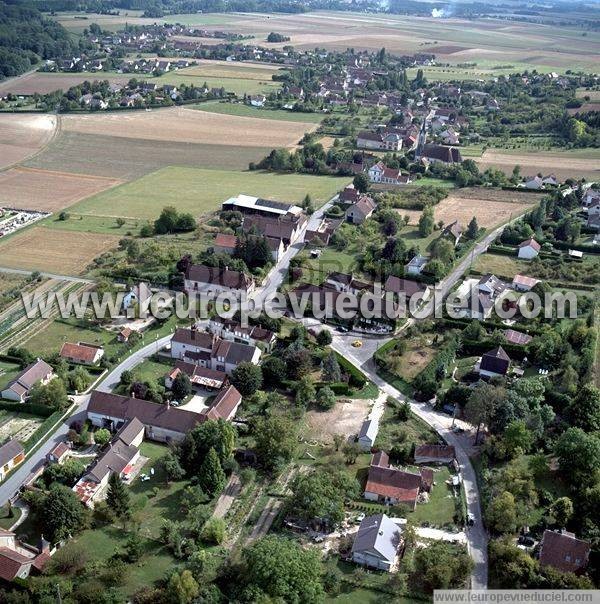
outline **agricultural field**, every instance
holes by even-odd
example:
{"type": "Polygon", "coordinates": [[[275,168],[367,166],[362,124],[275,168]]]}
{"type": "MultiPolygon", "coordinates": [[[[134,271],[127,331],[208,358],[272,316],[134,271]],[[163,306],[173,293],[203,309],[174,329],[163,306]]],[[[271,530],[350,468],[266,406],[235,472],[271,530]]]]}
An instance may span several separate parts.
{"type": "Polygon", "coordinates": [[[303,123],[275,121],[271,124],[252,118],[190,110],[186,108],[176,107],[147,112],[101,113],[62,117],[62,129],[67,132],[147,140],[154,140],[243,147],[288,147],[296,145],[306,131],[314,130],[317,125],[309,126],[303,123]]]}
{"type": "Polygon", "coordinates": [[[0,410],[0,442],[4,442],[9,439],[13,438],[23,443],[29,439],[43,422],[43,418],[31,414],[14,412],[4,410],[0,410]]]}
{"type": "MultiPolygon", "coordinates": [[[[532,193],[524,193],[513,191],[505,191],[497,189],[466,188],[455,190],[434,207],[434,214],[436,222],[441,220],[447,225],[457,220],[464,226],[476,215],[479,227],[490,228],[499,225],[516,216],[523,213],[539,201],[539,195],[532,193]]],[[[399,209],[398,213],[402,216],[410,216],[409,225],[417,225],[421,211],[399,209]]]]}
{"type": "Polygon", "coordinates": [[[0,169],[5,168],[21,161],[33,155],[49,143],[55,133],[57,125],[57,117],[48,115],[26,115],[0,114],[0,169]]]}
{"type": "Polygon", "coordinates": [[[315,123],[319,123],[324,119],[325,115],[317,113],[306,113],[264,108],[257,108],[240,103],[235,103],[219,101],[207,101],[196,105],[188,106],[188,107],[199,110],[214,113],[272,120],[280,120],[290,122],[299,122],[311,124],[315,123]]]}
{"type": "Polygon", "coordinates": [[[102,80],[107,80],[111,83],[125,85],[132,77],[126,74],[106,73],[102,72],[92,73],[56,73],[32,72],[0,83],[0,98],[10,93],[19,96],[30,96],[35,93],[42,94],[47,94],[59,90],[67,91],[71,87],[79,85],[85,81],[102,80]]]}
{"type": "Polygon", "coordinates": [[[204,77],[230,79],[243,79],[265,81],[271,80],[272,75],[285,69],[281,65],[244,62],[230,62],[214,60],[203,60],[198,60],[198,65],[178,70],[176,74],[187,76],[203,78],[204,77]]]}
{"type": "Polygon", "coordinates": [[[180,167],[168,167],[128,184],[123,185],[82,201],[72,208],[74,213],[98,216],[122,217],[132,219],[155,219],[164,206],[175,205],[179,211],[190,212],[197,217],[216,210],[225,199],[239,193],[250,194],[267,198],[299,203],[308,192],[317,206],[323,204],[347,183],[348,179],[297,174],[282,175],[262,172],[234,172],[226,170],[211,170],[180,167]]]}
{"type": "Polygon", "coordinates": [[[102,191],[119,183],[118,180],[100,177],[76,175],[64,172],[55,172],[30,168],[16,167],[0,173],[0,206],[54,212],[61,210],[84,198],[102,191]]]}
{"type": "Polygon", "coordinates": [[[116,236],[101,234],[89,234],[84,237],[74,232],[47,228],[40,226],[34,226],[20,232],[0,242],[0,263],[3,267],[70,275],[81,275],[93,259],[112,248],[116,247],[120,238],[116,236]]]}

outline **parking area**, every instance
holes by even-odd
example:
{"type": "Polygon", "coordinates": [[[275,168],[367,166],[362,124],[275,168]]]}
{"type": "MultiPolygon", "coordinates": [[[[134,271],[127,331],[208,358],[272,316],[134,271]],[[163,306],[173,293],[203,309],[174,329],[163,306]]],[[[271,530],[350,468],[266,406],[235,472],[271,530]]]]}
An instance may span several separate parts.
{"type": "Polygon", "coordinates": [[[179,408],[198,413],[200,413],[209,407],[209,401],[216,395],[212,392],[204,390],[197,390],[188,402],[181,404],[179,408]]]}

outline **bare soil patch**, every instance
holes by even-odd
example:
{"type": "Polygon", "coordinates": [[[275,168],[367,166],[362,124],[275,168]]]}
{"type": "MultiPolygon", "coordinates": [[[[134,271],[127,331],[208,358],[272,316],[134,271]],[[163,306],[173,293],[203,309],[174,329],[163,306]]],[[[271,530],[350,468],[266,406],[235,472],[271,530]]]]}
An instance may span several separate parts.
{"type": "Polygon", "coordinates": [[[29,96],[35,93],[45,94],[60,90],[67,91],[70,87],[78,85],[85,81],[102,80],[108,80],[112,83],[121,84],[126,84],[130,78],[128,75],[118,76],[101,72],[95,73],[86,73],[60,74],[35,72],[11,79],[0,84],[0,96],[4,96],[9,93],[24,96],[29,96]]]}
{"type": "Polygon", "coordinates": [[[230,146],[262,146],[270,148],[294,146],[307,130],[313,130],[317,126],[303,123],[274,120],[269,124],[264,119],[226,115],[186,109],[178,107],[149,112],[140,112],[92,114],[83,116],[66,116],[63,121],[63,130],[70,132],[150,140],[171,141],[230,146]]]}
{"type": "Polygon", "coordinates": [[[63,172],[54,172],[30,168],[18,167],[0,173],[0,206],[5,206],[17,208],[53,212],[63,209],[86,197],[100,192],[122,182],[115,179],[80,175],[63,172]]]}
{"type": "Polygon", "coordinates": [[[35,153],[51,140],[57,125],[56,117],[49,115],[34,115],[0,114],[0,169],[10,166],[21,161],[35,153]]]}
{"type": "Polygon", "coordinates": [[[570,115],[585,114],[585,113],[594,112],[600,111],[600,102],[591,102],[585,103],[580,107],[576,108],[571,108],[567,110],[570,115]]]}
{"type": "Polygon", "coordinates": [[[333,409],[324,412],[312,410],[307,413],[306,418],[308,429],[306,437],[312,439],[328,443],[332,442],[333,435],[338,434],[348,436],[359,432],[360,428],[370,409],[372,401],[364,399],[344,399],[335,405],[333,409]]]}
{"type": "Polygon", "coordinates": [[[71,231],[65,231],[36,226],[27,229],[4,240],[0,240],[0,265],[6,267],[70,275],[81,275],[94,258],[117,246],[120,237],[111,235],[87,233],[83,234],[71,231]]]}
{"type": "MultiPolygon", "coordinates": [[[[434,214],[436,222],[442,220],[446,225],[458,220],[465,227],[474,215],[480,227],[489,228],[500,224],[522,212],[536,203],[540,197],[536,194],[513,191],[505,191],[494,189],[468,188],[453,192],[434,207],[434,214]]],[[[410,217],[409,224],[414,225],[418,223],[422,211],[398,209],[398,213],[402,216],[408,215],[410,217]]]]}

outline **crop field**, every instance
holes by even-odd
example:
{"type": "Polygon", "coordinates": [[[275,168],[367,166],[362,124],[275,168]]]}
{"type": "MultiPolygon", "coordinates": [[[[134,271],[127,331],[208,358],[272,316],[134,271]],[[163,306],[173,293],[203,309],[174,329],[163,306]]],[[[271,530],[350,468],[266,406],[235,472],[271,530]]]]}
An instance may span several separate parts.
{"type": "Polygon", "coordinates": [[[0,169],[10,166],[21,161],[37,152],[53,138],[57,123],[56,117],[48,115],[26,115],[0,114],[0,169]]]}
{"type": "Polygon", "coordinates": [[[592,149],[590,158],[585,156],[587,150],[582,150],[582,153],[559,152],[555,153],[534,152],[530,153],[524,152],[517,152],[513,153],[508,150],[489,150],[484,152],[481,158],[476,160],[481,170],[490,167],[499,168],[507,174],[511,174],[515,165],[520,165],[522,174],[526,176],[532,176],[538,173],[545,175],[552,173],[560,180],[568,178],[585,178],[589,180],[596,180],[600,175],[600,159],[596,157],[592,149]]]}
{"type": "Polygon", "coordinates": [[[10,93],[17,95],[28,96],[35,94],[33,93],[45,94],[59,90],[65,91],[72,87],[80,84],[85,81],[102,80],[108,80],[112,83],[119,84],[126,84],[132,76],[126,75],[119,75],[100,72],[94,73],[55,73],[33,72],[9,80],[0,84],[0,97],[10,93]]]}
{"type": "Polygon", "coordinates": [[[263,81],[271,81],[272,75],[283,70],[281,65],[239,62],[230,62],[214,60],[199,60],[198,65],[193,66],[176,71],[177,75],[198,77],[201,78],[208,77],[212,78],[235,79],[243,79],[263,81]]]}
{"type": "Polygon", "coordinates": [[[167,167],[133,182],[123,185],[82,201],[72,208],[75,213],[99,216],[110,216],[137,219],[155,219],[164,206],[173,205],[181,212],[191,212],[195,217],[217,210],[223,201],[231,196],[242,193],[273,199],[299,203],[308,192],[316,205],[320,205],[332,197],[349,180],[343,178],[290,174],[281,175],[273,173],[255,172],[237,172],[222,170],[195,169],[182,167],[167,167]]]}
{"type": "Polygon", "coordinates": [[[273,120],[273,124],[266,124],[264,120],[249,117],[229,116],[177,107],[148,112],[106,113],[94,113],[85,115],[65,116],[62,121],[63,131],[81,133],[89,135],[98,135],[149,140],[154,140],[231,146],[269,147],[270,148],[295,146],[306,131],[316,128],[302,123],[273,120]]]}
{"type": "MultiPolygon", "coordinates": [[[[442,220],[446,225],[458,220],[464,227],[475,215],[480,227],[489,228],[499,225],[524,212],[539,200],[539,195],[532,193],[523,193],[515,191],[506,191],[495,189],[489,189],[468,188],[454,191],[433,208],[436,222],[442,220]]],[[[419,211],[398,209],[398,213],[402,216],[408,215],[410,217],[409,224],[416,225],[422,212],[419,211]]]]}
{"type": "Polygon", "coordinates": [[[114,179],[98,177],[77,175],[64,172],[53,172],[37,169],[18,167],[0,173],[0,206],[5,206],[26,209],[53,212],[63,209],[84,198],[102,191],[121,182],[114,179]]]}
{"type": "Polygon", "coordinates": [[[321,113],[307,113],[265,108],[258,108],[240,103],[235,103],[219,101],[209,101],[187,107],[212,113],[271,120],[280,120],[290,122],[299,122],[312,124],[321,122],[326,116],[321,113]]]}
{"type": "Polygon", "coordinates": [[[176,165],[193,167],[200,166],[217,169],[225,166],[233,171],[247,169],[249,162],[258,161],[270,152],[271,148],[259,146],[229,146],[218,144],[194,144],[172,141],[160,141],[97,135],[89,135],[73,132],[62,132],[46,149],[24,164],[28,166],[49,170],[60,171],[68,167],[69,172],[127,180],[138,178],[168,165],[176,165]]]}
{"type": "Polygon", "coordinates": [[[84,272],[88,264],[96,257],[118,245],[119,237],[103,234],[88,234],[84,237],[79,233],[46,228],[41,226],[35,226],[24,230],[5,240],[0,240],[0,265],[4,267],[71,275],[79,275],[84,272]]]}
{"type": "Polygon", "coordinates": [[[269,76],[261,80],[246,78],[216,77],[195,76],[187,75],[183,69],[175,72],[169,72],[154,79],[153,81],[160,85],[165,84],[169,84],[177,86],[194,84],[199,87],[205,83],[210,88],[224,88],[226,92],[232,92],[240,96],[244,94],[268,94],[276,91],[281,87],[281,83],[272,81],[269,76]]]}

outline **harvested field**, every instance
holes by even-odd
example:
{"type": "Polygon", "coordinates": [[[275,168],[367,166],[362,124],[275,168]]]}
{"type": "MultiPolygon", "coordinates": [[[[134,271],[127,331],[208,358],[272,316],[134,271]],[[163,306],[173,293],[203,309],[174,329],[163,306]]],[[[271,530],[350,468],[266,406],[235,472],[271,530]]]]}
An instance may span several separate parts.
{"type": "Polygon", "coordinates": [[[100,72],[96,73],[53,73],[33,72],[14,78],[8,80],[0,84],[0,97],[4,96],[9,93],[17,95],[28,96],[35,94],[33,93],[45,94],[60,90],[67,91],[71,86],[76,86],[85,81],[102,80],[108,80],[112,83],[119,84],[126,84],[131,77],[127,75],[117,75],[100,72]]]}
{"type": "Polygon", "coordinates": [[[19,162],[32,155],[38,151],[52,139],[56,129],[57,121],[55,116],[47,115],[30,115],[0,114],[0,169],[4,168],[19,162]]]}
{"type": "Polygon", "coordinates": [[[94,258],[118,245],[119,237],[110,235],[90,234],[83,236],[79,233],[35,226],[18,233],[4,240],[0,240],[0,263],[3,267],[70,275],[81,275],[94,258]]]}
{"type": "Polygon", "coordinates": [[[186,106],[191,109],[216,113],[271,120],[278,120],[309,123],[320,123],[326,116],[322,113],[311,113],[297,112],[281,109],[257,108],[241,103],[237,103],[218,101],[209,101],[186,106]]]}
{"type": "Polygon", "coordinates": [[[520,165],[522,174],[529,175],[554,173],[559,180],[584,177],[591,181],[600,178],[600,159],[589,159],[579,155],[564,153],[546,154],[538,152],[516,154],[487,150],[480,159],[475,160],[482,170],[492,166],[501,170],[510,175],[515,165],[520,165]]]}
{"type": "Polygon", "coordinates": [[[82,201],[72,208],[74,213],[98,216],[109,216],[138,219],[155,219],[164,206],[175,205],[179,211],[192,213],[197,217],[216,210],[224,200],[231,196],[244,193],[266,198],[299,203],[308,192],[317,206],[329,199],[348,182],[348,178],[342,178],[292,174],[283,175],[261,172],[236,172],[224,170],[212,170],[177,167],[168,167],[133,182],[118,187],[82,201]]]}
{"type": "Polygon", "coordinates": [[[576,97],[581,98],[589,97],[590,101],[594,102],[596,101],[600,101],[600,90],[588,90],[581,88],[576,91],[576,97]]]}
{"type": "Polygon", "coordinates": [[[63,209],[84,198],[102,191],[119,183],[118,180],[100,177],[76,175],[64,172],[54,172],[30,168],[18,167],[0,173],[0,205],[17,208],[53,212],[63,209]]]}
{"type": "Polygon", "coordinates": [[[271,81],[272,75],[282,70],[282,66],[266,65],[262,65],[254,63],[232,62],[209,60],[200,60],[198,65],[183,69],[178,70],[177,74],[181,76],[189,76],[205,78],[207,77],[220,78],[245,79],[265,81],[271,81]]]}
{"type": "Polygon", "coordinates": [[[63,129],[68,132],[149,140],[172,141],[200,144],[247,146],[253,147],[260,146],[272,148],[293,146],[299,141],[307,130],[312,130],[317,127],[300,123],[275,120],[269,125],[264,120],[247,117],[231,116],[179,108],[171,108],[150,112],[129,112],[125,114],[99,113],[75,116],[66,116],[63,120],[63,129]]]}
{"type": "MultiPolygon", "coordinates": [[[[442,220],[445,224],[449,224],[456,220],[466,226],[473,216],[476,216],[479,226],[486,228],[494,227],[525,211],[539,200],[538,194],[492,189],[468,188],[452,192],[436,206],[434,206],[434,214],[436,222],[442,220]]],[[[419,211],[398,209],[398,213],[403,216],[407,215],[410,217],[409,224],[416,225],[422,212],[419,211]]]]}
{"type": "Polygon", "coordinates": [[[61,171],[68,167],[68,172],[127,180],[138,178],[168,165],[214,168],[227,168],[233,170],[245,170],[250,162],[258,162],[271,151],[269,147],[231,146],[208,144],[191,144],[182,142],[145,140],[112,136],[90,135],[73,132],[63,132],[45,149],[35,157],[26,162],[27,166],[50,170],[61,171]]]}
{"type": "Polygon", "coordinates": [[[326,443],[331,443],[334,435],[339,434],[346,436],[353,434],[358,433],[365,418],[368,414],[372,401],[365,399],[345,399],[336,404],[333,409],[325,412],[312,410],[307,412],[306,419],[308,429],[307,433],[311,439],[326,443]]]}
{"type": "Polygon", "coordinates": [[[570,115],[574,115],[583,114],[591,112],[596,112],[600,111],[600,102],[590,102],[588,103],[584,103],[581,107],[577,108],[571,108],[567,110],[570,115]]]}

